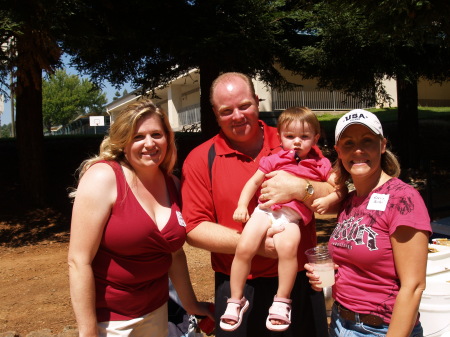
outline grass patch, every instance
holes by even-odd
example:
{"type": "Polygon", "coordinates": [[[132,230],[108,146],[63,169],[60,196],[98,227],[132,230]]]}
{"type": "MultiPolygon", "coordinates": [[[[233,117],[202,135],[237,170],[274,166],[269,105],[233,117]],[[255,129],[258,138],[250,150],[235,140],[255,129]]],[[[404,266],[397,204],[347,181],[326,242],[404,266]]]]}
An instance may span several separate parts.
{"type": "MultiPolygon", "coordinates": [[[[418,107],[419,120],[437,120],[450,121],[450,107],[418,107]]],[[[371,112],[375,113],[380,120],[382,124],[392,122],[396,122],[398,117],[397,114],[398,108],[390,108],[366,109],[371,112]]],[[[333,134],[337,122],[340,117],[347,112],[344,112],[340,114],[325,114],[318,116],[318,118],[322,126],[328,134],[333,134]]]]}

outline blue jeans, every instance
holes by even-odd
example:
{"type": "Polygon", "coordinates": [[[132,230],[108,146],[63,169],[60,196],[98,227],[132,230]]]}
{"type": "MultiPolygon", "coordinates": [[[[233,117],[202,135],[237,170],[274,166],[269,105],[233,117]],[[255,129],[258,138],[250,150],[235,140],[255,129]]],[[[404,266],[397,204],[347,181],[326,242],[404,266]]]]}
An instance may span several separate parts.
{"type": "MultiPolygon", "coordinates": [[[[336,305],[334,303],[332,310],[331,319],[331,323],[329,329],[329,337],[369,337],[367,336],[379,337],[386,336],[387,331],[389,326],[386,324],[376,327],[359,322],[360,321],[354,322],[349,320],[345,320],[339,316],[338,310],[336,305]]],[[[421,325],[419,322],[414,328],[410,336],[411,337],[423,337],[423,330],[421,325]]]]}

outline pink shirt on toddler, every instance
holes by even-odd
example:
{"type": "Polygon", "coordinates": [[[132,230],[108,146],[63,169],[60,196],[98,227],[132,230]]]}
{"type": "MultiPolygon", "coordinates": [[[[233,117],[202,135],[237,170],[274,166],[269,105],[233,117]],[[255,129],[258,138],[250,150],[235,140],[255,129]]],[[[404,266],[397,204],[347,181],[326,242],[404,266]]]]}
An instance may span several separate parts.
{"type": "MultiPolygon", "coordinates": [[[[260,160],[259,169],[266,174],[278,170],[282,170],[300,177],[303,178],[315,181],[326,182],[328,179],[331,172],[331,162],[325,157],[317,146],[313,146],[308,154],[306,159],[301,160],[297,162],[294,150],[282,150],[269,156],[265,157],[260,160]]],[[[313,213],[310,209],[301,202],[293,199],[292,201],[282,204],[276,204],[272,206],[273,211],[279,209],[282,207],[289,207],[298,213],[299,213],[305,225],[311,221],[313,213]]]]}

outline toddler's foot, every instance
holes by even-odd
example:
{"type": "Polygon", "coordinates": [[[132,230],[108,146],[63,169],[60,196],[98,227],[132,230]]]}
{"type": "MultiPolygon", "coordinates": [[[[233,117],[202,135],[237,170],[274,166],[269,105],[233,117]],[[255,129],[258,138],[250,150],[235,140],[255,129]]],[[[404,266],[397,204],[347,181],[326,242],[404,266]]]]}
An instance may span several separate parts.
{"type": "Polygon", "coordinates": [[[223,330],[228,331],[232,331],[236,329],[240,326],[242,319],[243,315],[248,308],[249,304],[248,300],[244,297],[240,300],[236,300],[231,298],[227,300],[227,307],[225,313],[221,316],[220,321],[220,326],[223,330]]]}
{"type": "Polygon", "coordinates": [[[292,300],[291,299],[276,297],[275,295],[273,303],[269,310],[269,314],[266,321],[266,326],[269,330],[276,331],[282,331],[287,330],[291,322],[291,304],[292,300]]]}

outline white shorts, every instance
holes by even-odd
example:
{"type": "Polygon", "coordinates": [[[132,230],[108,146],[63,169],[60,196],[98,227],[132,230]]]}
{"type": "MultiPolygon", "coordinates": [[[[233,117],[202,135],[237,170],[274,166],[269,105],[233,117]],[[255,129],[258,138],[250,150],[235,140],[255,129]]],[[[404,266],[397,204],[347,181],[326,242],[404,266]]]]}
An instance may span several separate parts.
{"type": "Polygon", "coordinates": [[[127,337],[166,337],[168,334],[168,308],[167,303],[150,313],[141,317],[124,321],[106,321],[97,323],[99,337],[110,337],[114,336],[127,337]]]}
{"type": "Polygon", "coordinates": [[[301,219],[300,215],[290,207],[283,207],[280,209],[274,210],[270,209],[262,209],[257,205],[253,213],[261,212],[266,214],[270,217],[272,224],[271,226],[274,227],[280,226],[287,223],[296,223],[298,224],[301,219]]]}

